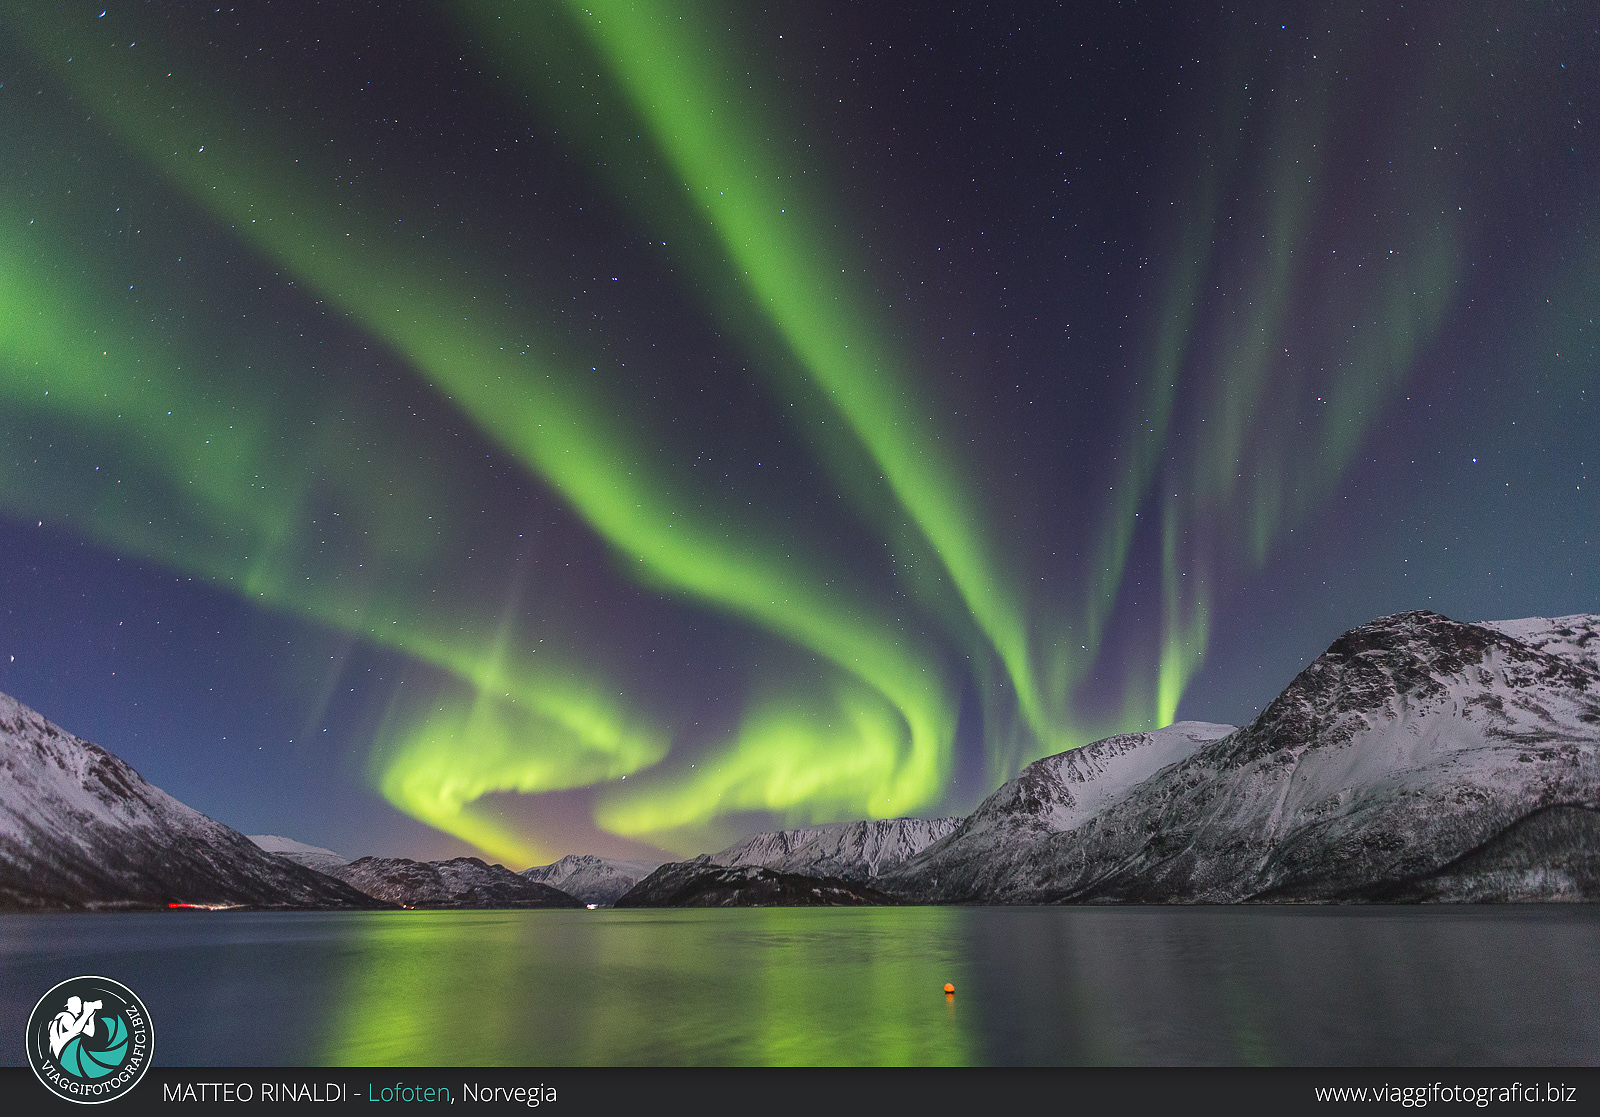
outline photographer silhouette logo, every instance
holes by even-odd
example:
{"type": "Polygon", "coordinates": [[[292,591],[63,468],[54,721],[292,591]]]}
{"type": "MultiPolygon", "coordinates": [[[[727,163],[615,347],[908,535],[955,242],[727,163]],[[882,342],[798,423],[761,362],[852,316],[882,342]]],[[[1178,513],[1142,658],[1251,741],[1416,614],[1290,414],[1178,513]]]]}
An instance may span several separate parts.
{"type": "Polygon", "coordinates": [[[150,1064],[155,1038],[147,1008],[129,988],[111,979],[98,976],[81,976],[59,983],[39,999],[28,1019],[26,1041],[28,1061],[42,1084],[53,1093],[69,1101],[88,1104],[104,1103],[123,1096],[140,1081],[150,1064]]]}

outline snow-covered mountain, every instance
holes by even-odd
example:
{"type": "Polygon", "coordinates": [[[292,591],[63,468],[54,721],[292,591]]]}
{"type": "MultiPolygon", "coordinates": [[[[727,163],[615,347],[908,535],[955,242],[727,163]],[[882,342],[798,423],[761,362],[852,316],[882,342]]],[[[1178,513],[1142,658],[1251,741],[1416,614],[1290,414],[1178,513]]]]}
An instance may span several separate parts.
{"type": "Polygon", "coordinates": [[[270,908],[366,908],[387,906],[342,883],[264,851],[244,835],[201,814],[152,785],[119,758],[64,731],[14,699],[0,693],[0,909],[29,910],[165,908],[170,905],[243,906],[270,908]]]}
{"type": "MultiPolygon", "coordinates": [[[[1090,766],[1069,765],[1071,754],[1041,762],[995,793],[960,830],[883,876],[878,886],[929,902],[1194,902],[1455,899],[1494,900],[1600,898],[1600,677],[1593,658],[1600,618],[1588,616],[1469,625],[1423,611],[1384,617],[1342,635],[1248,726],[1195,744],[1187,755],[1161,765],[1152,757],[1149,776],[1129,787],[1127,773],[1097,763],[1111,741],[1088,747],[1090,766]],[[1064,809],[1046,774],[1071,766],[1086,776],[1075,802],[1101,801],[1093,814],[1064,809]],[[1108,795],[1089,789],[1106,779],[1108,795]]],[[[1155,745],[1159,736],[1133,744],[1134,755],[1155,745]]]]}
{"type": "Polygon", "coordinates": [[[919,893],[937,888],[937,896],[962,899],[982,894],[996,873],[1013,860],[1026,855],[1052,835],[1073,830],[1115,805],[1163,768],[1187,758],[1205,744],[1235,732],[1232,726],[1201,722],[1181,722],[1159,730],[1112,737],[1036,761],[994,793],[940,841],[921,852],[901,873],[890,872],[891,887],[905,887],[901,880],[927,881],[912,888],[919,893]]]}
{"type": "Polygon", "coordinates": [[[864,883],[823,876],[781,872],[758,865],[727,866],[713,862],[710,855],[703,855],[690,861],[665,864],[646,877],[615,902],[618,907],[840,906],[864,906],[894,904],[901,901],[864,883]]]}
{"type": "Polygon", "coordinates": [[[249,835],[250,840],[266,851],[277,854],[305,867],[324,873],[331,868],[348,864],[350,860],[326,848],[310,845],[276,835],[249,835]]]}
{"type": "Polygon", "coordinates": [[[548,865],[532,867],[519,874],[530,880],[557,888],[589,904],[608,906],[614,903],[640,880],[658,868],[663,862],[644,860],[621,860],[590,855],[567,855],[548,865]]]}
{"type": "Polygon", "coordinates": [[[863,821],[765,833],[693,860],[663,866],[573,855],[519,875],[470,857],[431,863],[369,857],[347,863],[337,853],[270,835],[248,839],[150,786],[124,762],[0,694],[0,908],[51,909],[167,906],[354,907],[389,901],[412,907],[534,907],[619,902],[619,906],[913,902],[1022,903],[1600,899],[1600,615],[1463,624],[1425,611],[1380,618],[1341,636],[1246,727],[1191,722],[1113,738],[1033,763],[965,819],[863,821]]]}
{"type": "Polygon", "coordinates": [[[583,902],[561,890],[527,879],[499,864],[489,865],[476,857],[460,857],[444,861],[420,862],[402,858],[365,857],[324,871],[371,896],[409,908],[449,909],[456,908],[493,908],[584,907],[583,902]]]}
{"type": "Polygon", "coordinates": [[[960,818],[900,818],[849,822],[757,834],[709,856],[711,863],[727,867],[761,867],[780,872],[867,882],[953,831],[962,822],[960,818]]]}
{"type": "Polygon", "coordinates": [[[729,846],[719,852],[661,866],[614,901],[617,906],[772,906],[852,905],[899,902],[875,886],[877,877],[953,831],[962,820],[955,818],[900,818],[883,820],[869,820],[760,833],[729,846]]]}
{"type": "Polygon", "coordinates": [[[1600,616],[1579,614],[1555,618],[1527,618],[1515,620],[1479,622],[1481,626],[1497,631],[1537,650],[1566,658],[1591,671],[1600,673],[1600,616]]]}

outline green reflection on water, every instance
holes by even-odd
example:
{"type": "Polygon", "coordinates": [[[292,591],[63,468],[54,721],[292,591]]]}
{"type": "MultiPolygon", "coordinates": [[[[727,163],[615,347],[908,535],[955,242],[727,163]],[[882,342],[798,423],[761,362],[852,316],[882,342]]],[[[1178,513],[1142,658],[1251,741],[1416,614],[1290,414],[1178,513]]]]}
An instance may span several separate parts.
{"type": "Polygon", "coordinates": [[[343,989],[335,996],[318,1054],[327,1065],[440,1065],[736,1064],[744,1065],[968,1064],[983,1061],[977,1034],[941,990],[945,981],[965,984],[960,909],[863,908],[624,911],[452,912],[372,913],[345,946],[343,989]]]}

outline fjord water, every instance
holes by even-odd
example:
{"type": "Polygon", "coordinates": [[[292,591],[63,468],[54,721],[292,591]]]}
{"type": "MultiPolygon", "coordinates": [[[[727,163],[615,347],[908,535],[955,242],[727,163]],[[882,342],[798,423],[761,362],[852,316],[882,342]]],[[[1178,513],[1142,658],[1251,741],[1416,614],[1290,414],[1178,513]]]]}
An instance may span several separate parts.
{"type": "Polygon", "coordinates": [[[1600,909],[1592,904],[1494,907],[925,908],[19,915],[0,917],[0,1033],[5,1062],[19,1062],[24,1022],[37,997],[63,978],[88,972],[130,984],[152,1010],[161,1065],[1066,1064],[1392,1065],[1397,1064],[1596,1064],[1600,1048],[1600,909]]]}

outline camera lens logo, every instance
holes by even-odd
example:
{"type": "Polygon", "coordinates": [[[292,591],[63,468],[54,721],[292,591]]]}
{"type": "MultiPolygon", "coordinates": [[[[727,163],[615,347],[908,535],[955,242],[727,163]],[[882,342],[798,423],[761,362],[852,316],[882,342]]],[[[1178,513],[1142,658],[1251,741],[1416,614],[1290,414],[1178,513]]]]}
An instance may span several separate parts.
{"type": "Polygon", "coordinates": [[[103,1103],[124,1095],[140,1081],[152,1060],[154,1037],[149,1013],[137,996],[124,985],[103,976],[81,976],[59,983],[38,1001],[28,1019],[26,1042],[29,1063],[44,1086],[58,1096],[77,1103],[103,1103]]]}

